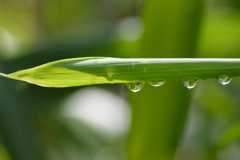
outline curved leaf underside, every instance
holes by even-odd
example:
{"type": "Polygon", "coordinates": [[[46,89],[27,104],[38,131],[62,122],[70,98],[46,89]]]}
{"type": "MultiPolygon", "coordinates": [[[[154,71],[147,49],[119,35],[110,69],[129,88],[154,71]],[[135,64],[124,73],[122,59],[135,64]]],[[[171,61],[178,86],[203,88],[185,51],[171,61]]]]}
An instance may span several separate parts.
{"type": "Polygon", "coordinates": [[[0,74],[8,78],[24,81],[38,85],[48,87],[63,87],[80,86],[96,84],[118,83],[139,82],[147,82],[155,80],[162,80],[166,81],[173,80],[182,80],[188,78],[206,79],[211,78],[216,78],[221,75],[225,75],[233,77],[240,75],[240,59],[200,59],[202,58],[194,59],[187,58],[165,59],[167,58],[161,59],[160,58],[154,59],[124,59],[116,58],[94,57],[89,57],[87,58],[79,58],[60,60],[29,69],[19,71],[8,75],[0,74]]]}

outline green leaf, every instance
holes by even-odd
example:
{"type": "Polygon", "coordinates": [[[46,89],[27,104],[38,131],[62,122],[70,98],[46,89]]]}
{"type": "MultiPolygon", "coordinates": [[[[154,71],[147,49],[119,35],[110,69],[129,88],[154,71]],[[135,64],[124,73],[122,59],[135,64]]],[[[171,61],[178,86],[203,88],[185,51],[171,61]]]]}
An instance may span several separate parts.
{"type": "Polygon", "coordinates": [[[63,87],[80,86],[96,84],[117,83],[140,82],[147,82],[155,80],[163,80],[167,81],[172,80],[182,80],[188,78],[195,78],[199,79],[216,78],[221,75],[225,75],[233,77],[240,75],[240,59],[187,59],[183,58],[175,59],[169,59],[165,58],[161,59],[129,59],[92,57],[90,58],[80,58],[61,60],[45,64],[40,66],[6,75],[2,74],[3,76],[14,79],[24,81],[38,85],[49,87],[63,87]]]}

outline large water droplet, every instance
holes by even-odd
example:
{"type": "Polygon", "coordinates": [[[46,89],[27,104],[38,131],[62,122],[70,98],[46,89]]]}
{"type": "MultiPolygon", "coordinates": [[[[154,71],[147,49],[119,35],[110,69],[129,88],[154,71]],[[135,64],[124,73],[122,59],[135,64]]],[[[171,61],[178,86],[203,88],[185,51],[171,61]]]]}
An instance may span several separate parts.
{"type": "Polygon", "coordinates": [[[234,77],[230,77],[225,75],[222,75],[218,77],[218,81],[223,85],[226,85],[230,83],[233,78],[234,77]]]}
{"type": "Polygon", "coordinates": [[[148,82],[149,84],[155,87],[158,87],[164,84],[166,82],[164,81],[156,81],[158,80],[154,81],[148,82]]]}
{"type": "Polygon", "coordinates": [[[197,85],[199,80],[197,79],[191,78],[193,79],[186,79],[182,81],[185,87],[189,88],[187,89],[192,89],[193,88],[197,85]]]}
{"type": "Polygon", "coordinates": [[[136,83],[126,83],[127,87],[133,92],[137,92],[141,90],[143,88],[144,84],[143,82],[138,82],[136,83]]]}

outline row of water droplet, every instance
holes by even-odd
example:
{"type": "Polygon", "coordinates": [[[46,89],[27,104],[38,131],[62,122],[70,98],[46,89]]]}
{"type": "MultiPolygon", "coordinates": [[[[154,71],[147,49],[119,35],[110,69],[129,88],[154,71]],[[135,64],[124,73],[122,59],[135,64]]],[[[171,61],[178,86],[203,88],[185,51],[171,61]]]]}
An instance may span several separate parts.
{"type": "MultiPolygon", "coordinates": [[[[141,90],[143,88],[144,84],[144,82],[138,82],[136,83],[126,83],[127,87],[133,92],[137,92],[141,90]]],[[[195,87],[198,83],[199,79],[191,78],[187,79],[182,80],[183,83],[185,87],[188,87],[186,88],[191,89],[195,87]]],[[[233,78],[234,77],[225,76],[227,75],[223,75],[218,77],[218,81],[223,85],[226,85],[230,83],[233,78]]],[[[166,82],[164,81],[154,81],[150,82],[147,82],[151,85],[155,87],[158,87],[164,84],[166,82]]]]}

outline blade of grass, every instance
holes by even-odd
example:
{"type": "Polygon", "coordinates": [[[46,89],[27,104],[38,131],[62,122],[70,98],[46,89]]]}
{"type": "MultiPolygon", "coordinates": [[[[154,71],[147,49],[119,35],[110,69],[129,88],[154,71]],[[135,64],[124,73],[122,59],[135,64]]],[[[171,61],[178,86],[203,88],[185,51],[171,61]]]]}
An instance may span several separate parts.
{"type": "Polygon", "coordinates": [[[167,81],[172,80],[182,80],[188,78],[195,78],[199,79],[216,78],[221,75],[236,76],[240,76],[240,59],[192,59],[180,58],[170,59],[166,58],[162,59],[131,59],[109,58],[103,58],[98,57],[94,58],[79,58],[62,60],[49,63],[40,66],[6,75],[1,73],[1,75],[9,78],[24,81],[38,85],[48,87],[63,87],[80,86],[96,84],[111,83],[145,82],[156,80],[163,80],[167,81]]]}

